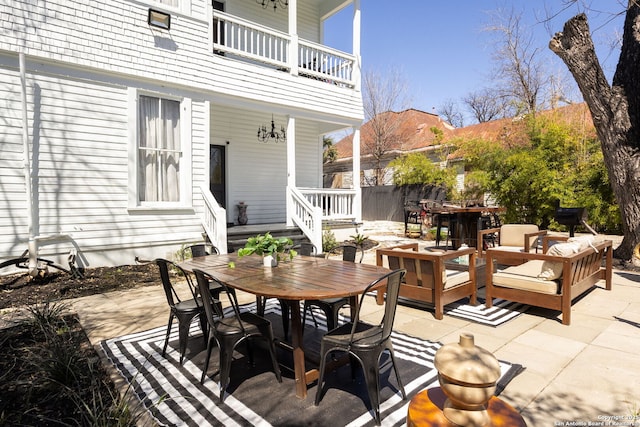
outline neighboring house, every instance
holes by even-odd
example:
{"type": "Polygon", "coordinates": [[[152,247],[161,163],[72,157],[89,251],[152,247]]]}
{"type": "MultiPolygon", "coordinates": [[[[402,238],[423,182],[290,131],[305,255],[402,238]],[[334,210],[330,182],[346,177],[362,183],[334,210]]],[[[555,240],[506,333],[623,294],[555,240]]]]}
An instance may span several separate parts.
{"type": "MultiPolygon", "coordinates": [[[[393,118],[386,121],[394,123],[391,142],[384,145],[385,149],[381,164],[385,171],[385,180],[379,185],[391,185],[393,172],[387,165],[392,160],[408,153],[425,152],[434,163],[439,163],[443,166],[455,167],[457,172],[457,187],[461,190],[464,186],[465,169],[463,152],[454,148],[459,140],[481,140],[490,141],[506,146],[512,146],[529,142],[525,121],[520,118],[506,118],[472,125],[461,128],[454,128],[437,115],[410,109],[402,112],[385,112],[381,116],[393,118]],[[436,137],[433,127],[443,132],[441,137],[436,137]]],[[[353,143],[351,134],[336,143],[337,159],[333,162],[324,164],[324,186],[334,188],[351,188],[353,175],[353,143]]],[[[584,133],[585,137],[597,137],[587,105],[582,102],[539,112],[538,115],[558,120],[575,127],[578,132],[584,133]]],[[[361,144],[360,153],[360,172],[362,185],[367,187],[367,177],[372,176],[377,165],[375,158],[372,154],[375,148],[374,138],[375,124],[370,121],[362,126],[360,137],[361,144]]]]}
{"type": "Polygon", "coordinates": [[[185,242],[201,241],[203,231],[224,252],[227,226],[238,221],[237,203],[248,204],[249,224],[285,223],[298,226],[320,248],[323,218],[360,219],[360,184],[349,190],[322,190],[322,139],[325,134],[351,128],[357,145],[364,115],[360,90],[360,0],[287,0],[233,0],[111,0],[102,2],[83,0],[0,0],[2,14],[0,46],[0,217],[0,262],[19,255],[29,247],[32,263],[37,255],[61,261],[74,252],[80,266],[132,264],[135,256],[148,258],[172,256],[185,242]],[[352,52],[345,53],[323,45],[324,21],[339,12],[351,15],[352,52]],[[273,119],[275,132],[285,131],[287,140],[259,142],[255,132],[264,125],[270,134],[273,119]],[[322,205],[339,207],[340,211],[322,211],[322,205]]]}
{"type": "MultiPolygon", "coordinates": [[[[438,115],[413,109],[409,109],[401,112],[386,112],[367,122],[362,126],[360,136],[360,180],[363,186],[392,184],[392,171],[387,168],[389,162],[394,159],[410,152],[424,152],[435,162],[441,162],[447,160],[449,147],[441,143],[452,135],[454,127],[441,119],[438,115]],[[377,170],[382,170],[383,178],[377,183],[373,183],[377,170]]],[[[354,175],[353,148],[354,135],[349,135],[336,143],[337,159],[324,165],[324,186],[331,188],[352,188],[354,175]]]]}

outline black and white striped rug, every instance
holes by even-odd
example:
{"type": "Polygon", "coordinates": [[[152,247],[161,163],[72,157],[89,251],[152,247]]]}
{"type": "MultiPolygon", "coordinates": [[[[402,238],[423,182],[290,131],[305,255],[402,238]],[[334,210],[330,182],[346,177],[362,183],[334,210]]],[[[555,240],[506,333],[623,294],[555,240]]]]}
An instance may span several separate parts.
{"type": "MultiPolygon", "coordinates": [[[[494,299],[493,306],[490,308],[485,307],[484,300],[479,298],[476,306],[468,304],[468,299],[464,299],[458,302],[452,303],[444,307],[444,314],[450,316],[459,318],[481,324],[495,327],[503,324],[519,316],[526,311],[529,307],[528,305],[499,299],[494,299]]],[[[428,310],[433,312],[433,306],[408,299],[400,298],[400,303],[406,305],[428,310]]]]}
{"type": "MultiPolygon", "coordinates": [[[[374,425],[363,377],[360,373],[352,380],[349,366],[344,366],[327,375],[322,400],[317,408],[313,403],[316,391],[316,385],[310,386],[308,397],[303,400],[295,397],[293,371],[282,368],[283,383],[277,382],[265,350],[254,345],[255,366],[249,365],[242,345],[232,364],[231,380],[224,403],[219,403],[218,374],[218,356],[215,348],[212,355],[207,379],[200,385],[200,379],[205,355],[204,342],[198,325],[195,321],[192,325],[188,349],[184,364],[180,367],[177,346],[177,328],[175,324],[170,337],[170,344],[165,357],[161,355],[166,331],[164,327],[103,341],[102,348],[110,360],[130,384],[133,391],[160,425],[177,426],[326,426],[367,426],[374,425]]],[[[420,391],[438,385],[433,358],[441,344],[395,332],[392,337],[396,357],[408,399],[402,401],[392,369],[387,357],[381,368],[381,413],[384,426],[404,426],[409,400],[420,391]]],[[[309,315],[305,332],[305,350],[326,331],[323,316],[319,312],[314,316],[321,326],[316,330],[309,315]]],[[[500,361],[502,374],[498,387],[497,395],[523,367],[500,361]]],[[[281,334],[279,303],[269,300],[265,314],[271,321],[276,335],[281,334]]],[[[290,352],[278,349],[278,358],[282,367],[290,365],[290,352]]],[[[255,305],[249,304],[242,309],[254,311],[255,305]]]]}

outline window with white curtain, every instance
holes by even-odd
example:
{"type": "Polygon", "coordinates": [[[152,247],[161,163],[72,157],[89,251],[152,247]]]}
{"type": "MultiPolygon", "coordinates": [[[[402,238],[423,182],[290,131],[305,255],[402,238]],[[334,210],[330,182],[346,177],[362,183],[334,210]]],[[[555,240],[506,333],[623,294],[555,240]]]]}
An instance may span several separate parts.
{"type": "Polygon", "coordinates": [[[151,96],[140,95],[138,122],[139,127],[138,156],[138,193],[140,203],[175,202],[180,202],[180,161],[181,157],[180,126],[180,102],[151,96]]]}

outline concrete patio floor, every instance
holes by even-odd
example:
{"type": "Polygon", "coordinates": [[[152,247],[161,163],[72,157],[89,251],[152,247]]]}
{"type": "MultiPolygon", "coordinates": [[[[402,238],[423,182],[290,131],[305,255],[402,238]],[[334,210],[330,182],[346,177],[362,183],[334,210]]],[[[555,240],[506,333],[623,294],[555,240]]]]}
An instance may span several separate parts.
{"type": "MultiPolygon", "coordinates": [[[[497,358],[523,366],[525,370],[510,382],[500,397],[520,411],[529,426],[587,425],[600,421],[604,425],[630,425],[634,415],[640,411],[640,312],[640,275],[618,270],[614,270],[612,291],[597,288],[573,304],[572,325],[561,325],[559,312],[531,308],[524,314],[498,327],[485,326],[445,315],[444,320],[436,320],[429,311],[400,306],[395,321],[396,330],[426,339],[446,343],[457,342],[462,332],[474,334],[476,344],[492,352],[497,358]]],[[[92,343],[96,346],[104,339],[166,325],[169,314],[161,287],[144,287],[136,289],[81,298],[70,301],[92,343]]],[[[359,232],[387,246],[412,241],[428,246],[431,242],[401,238],[403,226],[397,223],[375,222],[364,224],[359,232]]],[[[381,309],[369,298],[362,313],[371,313],[381,309]]],[[[375,263],[374,250],[367,253],[364,262],[375,263]]],[[[254,301],[254,296],[243,294],[241,302],[254,301]]],[[[635,418],[635,426],[640,425],[640,418],[635,418]]]]}

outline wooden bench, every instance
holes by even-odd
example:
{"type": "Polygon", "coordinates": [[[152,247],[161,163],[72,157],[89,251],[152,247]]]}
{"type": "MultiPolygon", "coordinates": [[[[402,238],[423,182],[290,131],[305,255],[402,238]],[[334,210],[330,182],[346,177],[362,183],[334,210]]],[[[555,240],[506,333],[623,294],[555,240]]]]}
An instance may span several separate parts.
{"type": "Polygon", "coordinates": [[[533,253],[505,251],[495,248],[489,248],[486,253],[486,306],[491,308],[494,297],[544,308],[562,311],[562,324],[569,325],[571,320],[571,306],[573,300],[591,289],[601,280],[605,280],[605,288],[611,291],[612,281],[612,242],[608,240],[590,242],[592,246],[586,245],[570,247],[570,238],[557,236],[544,236],[543,241],[543,253],[533,253]],[[509,267],[498,272],[493,272],[497,265],[509,265],[518,260],[524,259],[524,264],[509,267]],[[562,245],[558,244],[549,248],[548,239],[567,242],[562,245]]]}
{"type": "MultiPolygon", "coordinates": [[[[471,304],[476,304],[477,291],[476,286],[475,267],[476,257],[475,248],[468,248],[455,251],[437,252],[419,252],[418,243],[412,243],[389,248],[380,249],[376,250],[376,262],[378,266],[387,266],[391,269],[404,268],[407,272],[403,282],[400,287],[400,296],[409,299],[435,305],[435,319],[443,319],[443,306],[469,296],[471,304]],[[463,256],[468,256],[468,271],[450,270],[446,269],[445,263],[463,256]]],[[[377,304],[382,304],[384,300],[384,294],[381,290],[377,292],[377,304]]]]}

